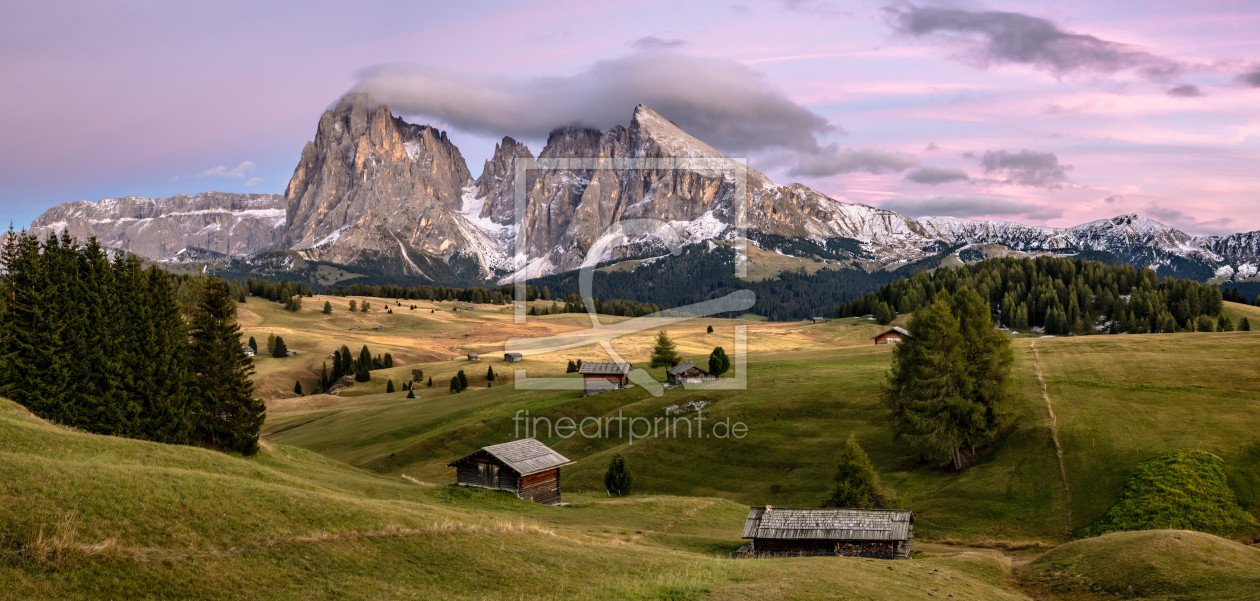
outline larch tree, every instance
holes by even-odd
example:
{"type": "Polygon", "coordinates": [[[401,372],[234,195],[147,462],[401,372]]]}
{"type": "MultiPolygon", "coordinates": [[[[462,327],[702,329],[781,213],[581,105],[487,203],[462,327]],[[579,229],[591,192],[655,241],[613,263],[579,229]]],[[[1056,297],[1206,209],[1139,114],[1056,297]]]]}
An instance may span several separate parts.
{"type": "Polygon", "coordinates": [[[865,452],[858,443],[855,436],[851,435],[848,440],[838,459],[838,465],[833,487],[827,499],[822,503],[822,507],[841,507],[871,509],[889,508],[893,505],[894,495],[882,487],[878,475],[865,452]]]}
{"type": "Polygon", "coordinates": [[[663,331],[659,331],[657,339],[652,351],[650,367],[674,367],[681,361],[676,349],[674,342],[668,338],[667,334],[663,331]]]}

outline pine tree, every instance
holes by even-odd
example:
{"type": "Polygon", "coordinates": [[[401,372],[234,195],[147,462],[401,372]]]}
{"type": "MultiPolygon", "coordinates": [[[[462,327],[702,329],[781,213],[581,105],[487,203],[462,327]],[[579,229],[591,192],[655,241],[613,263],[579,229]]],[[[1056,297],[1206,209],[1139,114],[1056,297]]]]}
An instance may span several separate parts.
{"type": "Polygon", "coordinates": [[[218,278],[212,278],[206,284],[191,323],[191,342],[190,357],[196,393],[195,398],[200,399],[198,433],[200,438],[208,444],[247,455],[255,454],[258,449],[258,432],[265,418],[265,405],[253,396],[253,387],[250,377],[254,371],[252,361],[243,353],[240,342],[240,330],[226,284],[218,278]]]}
{"type": "Polygon", "coordinates": [[[1217,330],[1221,332],[1230,332],[1235,330],[1233,321],[1224,314],[1220,314],[1218,319],[1217,330]]]}
{"type": "Polygon", "coordinates": [[[624,496],[629,494],[632,488],[633,482],[633,476],[627,462],[626,458],[620,453],[616,453],[611,460],[607,471],[604,478],[606,489],[609,493],[618,496],[624,496]]]}
{"type": "Polygon", "coordinates": [[[839,458],[837,472],[835,476],[835,484],[828,498],[822,503],[821,507],[841,507],[871,509],[881,509],[890,508],[892,495],[884,491],[880,485],[879,477],[866,454],[851,434],[839,458]]]}
{"type": "Polygon", "coordinates": [[[408,393],[406,398],[411,399],[412,399],[416,398],[414,394],[414,390],[409,388],[408,393]]]}
{"type": "Polygon", "coordinates": [[[323,313],[327,315],[332,313],[332,306],[330,302],[331,301],[326,301],[323,308],[323,313]]]}
{"type": "Polygon", "coordinates": [[[1008,379],[1013,359],[1009,338],[993,328],[987,304],[974,292],[965,288],[952,295],[939,294],[931,307],[919,307],[908,326],[910,336],[894,348],[892,367],[883,391],[883,398],[892,415],[898,435],[916,448],[923,457],[941,462],[959,471],[975,459],[975,447],[991,442],[1009,421],[1008,379]]]}
{"type": "Polygon", "coordinates": [[[577,367],[573,360],[569,359],[566,368],[566,373],[573,373],[577,372],[577,367]]]}
{"type": "Polygon", "coordinates": [[[469,387],[469,383],[464,371],[462,369],[457,372],[457,376],[460,386],[461,391],[469,387]]]}
{"type": "Polygon", "coordinates": [[[495,374],[492,366],[488,366],[488,369],[486,377],[487,381],[495,381],[495,374]]]}
{"type": "Polygon", "coordinates": [[[450,393],[458,393],[462,391],[459,380],[457,376],[452,376],[450,383],[450,393]]]}
{"type": "Polygon", "coordinates": [[[423,381],[423,369],[412,369],[412,382],[423,381]]]}
{"type": "Polygon", "coordinates": [[[391,354],[387,352],[384,356],[382,363],[384,368],[388,369],[394,366],[393,360],[391,354]]]}
{"type": "Polygon", "coordinates": [[[387,380],[386,393],[394,393],[395,391],[394,383],[393,383],[392,379],[387,380]]]}
{"type": "Polygon", "coordinates": [[[329,376],[327,362],[324,360],[319,381],[319,386],[321,391],[327,389],[332,383],[329,376]]]}
{"type": "Polygon", "coordinates": [[[427,384],[428,387],[432,387],[433,385],[433,381],[431,375],[428,379],[427,384]]]}
{"type": "Polygon", "coordinates": [[[257,355],[258,352],[258,345],[254,337],[252,335],[249,339],[248,346],[250,346],[257,355]]]}
{"type": "Polygon", "coordinates": [[[267,344],[266,350],[268,355],[274,355],[276,337],[275,334],[269,334],[267,344]]]}
{"type": "Polygon", "coordinates": [[[709,373],[715,377],[719,377],[730,369],[731,363],[729,358],[722,347],[715,347],[711,353],[708,360],[709,373]]]}
{"type": "MultiPolygon", "coordinates": [[[[195,440],[196,416],[190,405],[195,403],[190,385],[188,331],[167,272],[152,265],[146,272],[147,288],[144,302],[150,325],[146,330],[147,339],[142,342],[145,360],[143,370],[133,370],[132,384],[138,396],[139,412],[133,419],[134,427],[131,436],[170,444],[192,444],[195,440]]],[[[239,329],[235,338],[237,354],[244,355],[240,345],[239,329]]],[[[252,360],[245,356],[246,361],[252,366],[252,360]]]]}
{"type": "Polygon", "coordinates": [[[710,324],[707,328],[707,333],[713,333],[714,331],[713,327],[710,324]]]}
{"type": "Polygon", "coordinates": [[[278,358],[284,358],[288,356],[288,349],[282,337],[277,336],[275,340],[272,356],[278,358]]]}
{"type": "Polygon", "coordinates": [[[671,368],[675,366],[680,362],[680,358],[676,351],[675,345],[668,337],[664,331],[659,331],[657,339],[651,355],[650,367],[667,367],[671,368]]]}
{"type": "Polygon", "coordinates": [[[302,387],[300,381],[300,380],[295,382],[294,393],[300,396],[304,396],[302,391],[302,387]]]}
{"type": "Polygon", "coordinates": [[[1243,317],[1240,323],[1239,331],[1251,331],[1249,320],[1247,317],[1243,317]]]}

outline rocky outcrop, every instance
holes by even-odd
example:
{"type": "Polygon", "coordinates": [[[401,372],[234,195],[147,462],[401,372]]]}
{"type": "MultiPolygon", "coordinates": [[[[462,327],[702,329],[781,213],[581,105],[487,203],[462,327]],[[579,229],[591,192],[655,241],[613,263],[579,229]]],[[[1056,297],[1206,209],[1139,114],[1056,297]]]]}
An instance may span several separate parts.
{"type": "Polygon", "coordinates": [[[125,197],[94,202],[80,201],[65,203],[42,214],[31,225],[30,231],[41,238],[66,231],[81,241],[94,236],[107,248],[128,251],[156,261],[178,261],[193,248],[234,256],[250,256],[277,247],[284,233],[285,213],[283,197],[272,194],[242,194],[206,192],[194,196],[178,195],[168,198],[125,197]]]}
{"type": "Polygon", "coordinates": [[[388,107],[373,102],[365,94],[349,95],[321,117],[314,141],[307,144],[285,194],[287,218],[283,245],[313,259],[349,265],[361,259],[394,260],[403,271],[423,275],[411,254],[447,257],[470,246],[458,222],[465,189],[473,181],[462,156],[444,133],[426,125],[413,125],[391,115],[388,107]]]}

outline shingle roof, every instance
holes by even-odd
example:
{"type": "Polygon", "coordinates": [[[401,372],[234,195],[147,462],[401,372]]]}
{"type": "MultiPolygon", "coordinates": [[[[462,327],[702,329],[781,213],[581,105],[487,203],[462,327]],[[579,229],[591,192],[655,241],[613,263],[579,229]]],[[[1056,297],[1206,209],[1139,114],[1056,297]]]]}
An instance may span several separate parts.
{"type": "Polygon", "coordinates": [[[628,374],[631,370],[631,363],[603,362],[584,362],[580,368],[578,373],[582,374],[601,375],[623,375],[628,374]]]}
{"type": "Polygon", "coordinates": [[[748,514],[742,538],[781,539],[866,540],[909,540],[914,516],[911,511],[903,510],[853,509],[847,508],[812,508],[808,509],[751,507],[748,514]]]}
{"type": "Polygon", "coordinates": [[[895,332],[907,337],[911,336],[909,332],[899,327],[894,327],[871,338],[877,338],[884,335],[895,332]]]}
{"type": "Polygon", "coordinates": [[[690,362],[683,362],[678,365],[671,369],[670,369],[668,373],[676,375],[682,374],[691,369],[696,369],[707,374],[707,371],[690,362]]]}
{"type": "Polygon", "coordinates": [[[571,464],[571,461],[535,439],[529,438],[485,447],[478,451],[451,463],[446,467],[453,467],[465,460],[481,453],[486,453],[498,459],[523,476],[571,464]]]}

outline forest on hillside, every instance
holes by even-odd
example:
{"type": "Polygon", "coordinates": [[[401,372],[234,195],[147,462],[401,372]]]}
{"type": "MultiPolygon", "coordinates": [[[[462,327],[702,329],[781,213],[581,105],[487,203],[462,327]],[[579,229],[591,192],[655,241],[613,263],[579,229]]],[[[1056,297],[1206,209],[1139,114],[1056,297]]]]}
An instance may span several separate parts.
{"type": "MultiPolygon", "coordinates": [[[[1221,313],[1224,297],[1220,287],[1183,279],[1159,278],[1153,270],[1124,264],[1107,264],[1075,258],[1044,257],[991,259],[956,268],[943,267],[930,273],[923,271],[887,284],[857,300],[841,304],[834,310],[836,318],[872,314],[882,323],[889,323],[897,314],[913,312],[916,308],[931,304],[937,295],[968,287],[987,301],[997,323],[1017,331],[1038,330],[1047,334],[1136,333],[1234,329],[1235,325],[1221,313]]],[[[1246,300],[1231,289],[1231,299],[1246,300]]]]}

